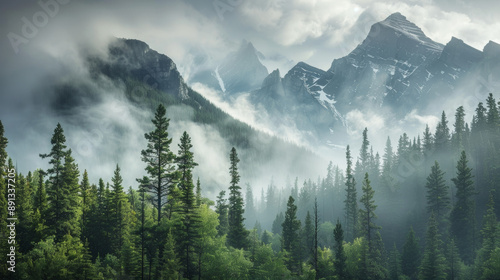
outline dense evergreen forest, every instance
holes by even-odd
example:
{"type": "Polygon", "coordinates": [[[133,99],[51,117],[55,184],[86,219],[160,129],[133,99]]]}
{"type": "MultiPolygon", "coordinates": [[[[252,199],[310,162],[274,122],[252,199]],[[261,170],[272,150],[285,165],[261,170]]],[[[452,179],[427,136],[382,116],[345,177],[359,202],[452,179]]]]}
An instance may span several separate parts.
{"type": "Polygon", "coordinates": [[[243,191],[239,168],[240,160],[236,148],[227,151],[231,165],[219,167],[228,170],[231,179],[218,195],[215,202],[203,196],[203,178],[193,178],[193,170],[197,165],[189,133],[168,135],[169,120],[163,105],[157,107],[149,132],[144,135],[148,143],[137,157],[146,166],[143,178],[137,178],[137,185],[125,189],[121,175],[129,167],[117,165],[110,181],[90,182],[87,170],[80,170],[66,142],[63,127],[58,123],[50,140],[52,148],[39,155],[51,166],[46,170],[37,169],[25,175],[18,173],[6,150],[8,143],[0,121],[0,252],[3,257],[0,266],[0,279],[424,279],[500,279],[500,229],[497,217],[500,213],[500,105],[490,93],[485,105],[479,103],[469,127],[463,106],[456,109],[454,124],[450,124],[444,111],[434,133],[428,128],[412,140],[405,132],[394,147],[389,137],[382,155],[373,151],[369,139],[369,128],[364,130],[361,148],[356,159],[348,145],[346,151],[346,171],[332,165],[325,166],[325,178],[290,179],[286,186],[276,186],[273,181],[262,191],[260,200],[256,199],[249,184],[243,191]],[[177,148],[172,145],[172,137],[181,138],[177,148]]]}

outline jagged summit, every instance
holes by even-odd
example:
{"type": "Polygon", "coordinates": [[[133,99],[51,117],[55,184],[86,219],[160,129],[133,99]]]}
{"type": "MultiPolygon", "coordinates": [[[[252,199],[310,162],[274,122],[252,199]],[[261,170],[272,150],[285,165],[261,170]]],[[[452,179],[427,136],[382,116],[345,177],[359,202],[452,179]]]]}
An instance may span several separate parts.
{"type": "Polygon", "coordinates": [[[497,43],[492,41],[490,41],[484,46],[483,51],[484,55],[488,57],[500,57],[500,44],[497,43]]]}
{"type": "MultiPolygon", "coordinates": [[[[422,29],[409,20],[403,15],[398,12],[389,16],[384,20],[373,26],[390,28],[396,31],[396,36],[400,36],[403,35],[420,43],[431,49],[439,52],[443,49],[443,45],[433,41],[433,40],[426,36],[422,29]]],[[[377,35],[371,32],[379,32],[377,28],[373,28],[370,32],[372,36],[377,35]]]]}
{"type": "Polygon", "coordinates": [[[230,94],[243,92],[247,92],[259,88],[265,78],[268,74],[267,68],[260,62],[259,53],[255,48],[252,43],[244,40],[237,51],[228,55],[220,65],[215,69],[215,74],[222,90],[230,94]]]}
{"type": "Polygon", "coordinates": [[[444,48],[439,59],[449,65],[456,67],[465,69],[469,69],[473,65],[481,60],[483,56],[482,52],[463,42],[464,41],[455,37],[451,37],[453,38],[448,42],[444,48]]]}

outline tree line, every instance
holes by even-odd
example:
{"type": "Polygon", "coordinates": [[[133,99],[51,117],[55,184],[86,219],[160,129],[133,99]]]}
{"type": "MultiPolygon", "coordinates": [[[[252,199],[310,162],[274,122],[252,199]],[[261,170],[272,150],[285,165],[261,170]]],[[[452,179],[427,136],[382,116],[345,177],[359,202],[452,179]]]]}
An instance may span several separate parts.
{"type": "MultiPolygon", "coordinates": [[[[197,165],[190,136],[183,132],[175,154],[168,131],[169,123],[164,105],[159,105],[152,120],[152,130],[144,135],[147,143],[140,156],[146,166],[143,178],[137,178],[137,187],[124,190],[121,167],[117,164],[109,183],[100,178],[96,184],[91,183],[86,169],[82,173],[66,143],[63,127],[58,123],[51,138],[51,150],[39,156],[48,161],[50,168],[16,175],[16,214],[18,219],[16,240],[18,261],[15,275],[7,271],[6,260],[0,264],[1,279],[354,279],[497,279],[500,274],[500,240],[498,228],[498,169],[500,165],[500,126],[499,105],[490,93],[485,106],[479,103],[470,126],[464,120],[464,107],[457,108],[452,131],[444,112],[434,134],[427,126],[422,135],[410,140],[406,133],[400,137],[395,152],[389,137],[382,157],[373,151],[368,138],[368,128],[364,130],[360,152],[355,164],[349,145],[346,150],[346,172],[329,163],[326,176],[315,181],[307,179],[300,188],[298,179],[281,189],[271,183],[258,204],[249,185],[243,196],[238,166],[240,161],[236,148],[229,150],[230,165],[228,169],[231,180],[214,201],[202,196],[202,180],[193,178],[193,171],[197,165]],[[263,216],[275,217],[274,222],[263,216]]],[[[4,128],[0,121],[0,244],[7,244],[7,171],[15,166],[6,151],[8,141],[4,136],[4,128]]],[[[0,254],[6,256],[7,246],[1,245],[0,254]]]]}

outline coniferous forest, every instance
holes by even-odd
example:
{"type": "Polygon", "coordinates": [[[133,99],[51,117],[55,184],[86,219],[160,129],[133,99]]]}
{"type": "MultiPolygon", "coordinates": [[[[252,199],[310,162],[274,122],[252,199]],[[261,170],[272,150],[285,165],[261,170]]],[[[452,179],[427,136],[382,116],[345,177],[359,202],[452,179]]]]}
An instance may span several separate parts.
{"type": "Polygon", "coordinates": [[[51,150],[39,152],[50,167],[22,174],[16,171],[15,159],[9,158],[6,149],[9,142],[0,121],[0,243],[13,246],[1,246],[1,279],[174,279],[500,279],[500,229],[498,219],[500,212],[500,104],[491,93],[484,103],[479,103],[470,124],[465,122],[464,107],[457,108],[454,116],[441,115],[441,119],[434,132],[428,127],[412,140],[405,132],[399,139],[387,138],[386,147],[380,154],[370,146],[369,127],[365,129],[359,153],[346,147],[346,171],[332,164],[324,166],[324,178],[291,179],[284,187],[271,182],[258,200],[248,185],[244,190],[239,168],[240,158],[235,147],[226,152],[231,166],[224,166],[231,178],[214,201],[204,196],[203,178],[194,178],[193,171],[198,166],[189,134],[171,135],[165,106],[158,106],[145,137],[147,144],[137,156],[145,165],[144,176],[133,186],[124,186],[122,176],[128,167],[117,165],[113,174],[94,182],[90,181],[87,171],[80,169],[67,143],[63,127],[56,123],[51,139],[40,139],[51,143],[51,150]],[[181,139],[177,148],[171,144],[174,137],[181,139]],[[8,263],[15,258],[15,268],[8,263]]]}

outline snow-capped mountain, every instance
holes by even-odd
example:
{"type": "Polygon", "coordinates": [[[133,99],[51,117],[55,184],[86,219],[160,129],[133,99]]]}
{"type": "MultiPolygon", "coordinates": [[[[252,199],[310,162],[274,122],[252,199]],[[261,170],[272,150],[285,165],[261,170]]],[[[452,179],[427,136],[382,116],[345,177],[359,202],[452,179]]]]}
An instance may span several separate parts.
{"type": "Polygon", "coordinates": [[[493,42],[488,43],[482,52],[453,37],[445,46],[436,42],[426,36],[422,30],[399,13],[394,13],[384,20],[373,25],[366,39],[347,56],[334,60],[328,70],[324,71],[302,62],[298,63],[281,80],[277,71],[270,74],[264,82],[260,90],[253,92],[252,100],[261,105],[278,119],[295,119],[298,128],[304,132],[314,134],[318,140],[326,144],[343,139],[347,125],[345,117],[351,110],[359,109],[382,110],[391,115],[395,121],[403,118],[413,110],[425,111],[428,106],[444,97],[466,90],[476,90],[493,91],[492,86],[500,89],[500,84],[493,81],[500,79],[500,45],[493,42]]]}

